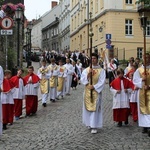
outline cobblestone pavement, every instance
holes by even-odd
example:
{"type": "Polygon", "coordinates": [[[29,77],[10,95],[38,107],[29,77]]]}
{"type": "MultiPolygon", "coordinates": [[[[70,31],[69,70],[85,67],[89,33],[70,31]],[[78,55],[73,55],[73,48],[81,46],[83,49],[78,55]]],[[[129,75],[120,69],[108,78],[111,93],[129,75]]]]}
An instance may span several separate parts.
{"type": "Polygon", "coordinates": [[[79,85],[76,90],[72,90],[71,96],[66,96],[63,100],[59,100],[55,103],[48,102],[46,108],[42,107],[40,100],[37,115],[27,118],[23,118],[18,121],[15,121],[13,125],[8,127],[8,130],[4,131],[4,133],[0,141],[0,150],[150,150],[150,138],[146,135],[141,133],[141,128],[137,127],[137,123],[134,123],[130,117],[129,126],[124,126],[120,128],[116,127],[116,123],[112,122],[112,97],[107,84],[103,93],[103,100],[104,122],[104,126],[101,130],[100,128],[98,133],[94,135],[82,124],[82,102],[83,86],[79,85]]]}

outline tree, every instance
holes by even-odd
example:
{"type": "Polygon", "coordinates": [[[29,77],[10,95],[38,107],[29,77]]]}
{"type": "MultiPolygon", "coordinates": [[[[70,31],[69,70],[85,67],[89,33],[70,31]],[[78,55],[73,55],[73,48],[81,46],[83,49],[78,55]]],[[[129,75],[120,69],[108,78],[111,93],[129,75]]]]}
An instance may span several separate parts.
{"type": "Polygon", "coordinates": [[[141,4],[145,6],[146,7],[150,7],[150,0],[137,0],[135,4],[141,4]]]}

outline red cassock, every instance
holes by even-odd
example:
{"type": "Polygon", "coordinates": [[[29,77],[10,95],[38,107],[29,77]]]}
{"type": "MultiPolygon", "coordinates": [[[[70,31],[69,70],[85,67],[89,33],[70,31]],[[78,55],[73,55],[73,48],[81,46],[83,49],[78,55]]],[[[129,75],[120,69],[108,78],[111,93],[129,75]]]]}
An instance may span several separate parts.
{"type": "MultiPolygon", "coordinates": [[[[127,121],[128,120],[129,112],[129,108],[127,107],[123,108],[117,108],[113,109],[113,117],[114,121],[119,122],[123,121],[127,121]]],[[[114,80],[113,80],[111,84],[110,84],[113,89],[117,90],[121,90],[121,80],[123,81],[124,89],[134,88],[133,87],[133,83],[127,79],[123,77],[124,78],[117,78],[114,80]]],[[[121,98],[123,97],[119,97],[121,98]]],[[[121,103],[121,99],[120,100],[121,103]]]]}
{"type": "MultiPolygon", "coordinates": [[[[12,123],[13,123],[14,111],[14,104],[13,104],[8,101],[9,102],[5,102],[3,103],[2,101],[2,106],[3,120],[3,124],[12,123]]],[[[6,95],[8,99],[14,95],[9,95],[11,94],[11,90],[14,88],[14,84],[10,81],[12,80],[6,79],[3,80],[2,89],[4,94],[8,94],[6,95]]],[[[3,99],[2,100],[3,102],[3,99]]]]}
{"type": "Polygon", "coordinates": [[[138,119],[138,115],[137,102],[130,102],[130,109],[132,116],[134,122],[135,120],[135,123],[138,119]]]}
{"type": "MultiPolygon", "coordinates": [[[[22,114],[22,109],[23,101],[22,100],[24,99],[17,97],[15,97],[14,100],[14,116],[16,117],[20,117],[22,114]]],[[[25,86],[25,81],[22,77],[14,76],[11,78],[11,80],[15,86],[17,90],[18,88],[24,89],[22,88],[24,87],[19,87],[19,81],[21,78],[23,82],[23,86],[25,86]]],[[[19,91],[15,91],[17,92],[19,91]]]]}
{"type": "MultiPolygon", "coordinates": [[[[27,116],[31,114],[35,114],[37,110],[38,104],[38,96],[36,95],[28,95],[27,93],[26,98],[26,114],[27,116]]],[[[24,79],[26,84],[28,84],[28,81],[31,76],[32,78],[32,84],[35,84],[39,82],[40,78],[36,75],[33,73],[29,75],[27,75],[24,79]]]]}
{"type": "MultiPolygon", "coordinates": [[[[131,99],[130,99],[130,111],[132,115],[133,121],[135,121],[136,122],[138,120],[137,96],[133,96],[131,95],[131,99]]],[[[134,94],[138,94],[137,91],[134,92],[134,94]]],[[[131,81],[133,83],[133,81],[131,81]]],[[[131,93],[132,94],[132,93],[131,93]]]]}

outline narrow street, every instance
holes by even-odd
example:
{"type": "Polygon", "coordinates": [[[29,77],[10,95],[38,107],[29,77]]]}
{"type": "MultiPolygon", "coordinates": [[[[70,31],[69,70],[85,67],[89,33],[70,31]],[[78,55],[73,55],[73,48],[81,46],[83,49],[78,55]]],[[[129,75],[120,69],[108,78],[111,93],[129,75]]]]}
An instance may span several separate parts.
{"type": "Polygon", "coordinates": [[[4,133],[0,141],[0,150],[150,150],[150,138],[146,135],[141,133],[141,128],[137,127],[137,123],[133,122],[130,117],[128,126],[124,126],[120,128],[116,127],[116,123],[113,122],[112,115],[112,96],[109,90],[107,83],[103,92],[103,100],[104,122],[104,127],[98,130],[98,134],[93,135],[82,123],[82,102],[83,86],[79,85],[76,90],[71,90],[71,96],[66,96],[63,100],[59,100],[55,103],[51,103],[48,99],[47,108],[42,107],[41,101],[39,101],[39,105],[37,115],[27,118],[23,118],[19,120],[14,122],[13,126],[8,126],[8,130],[4,131],[4,133]]]}

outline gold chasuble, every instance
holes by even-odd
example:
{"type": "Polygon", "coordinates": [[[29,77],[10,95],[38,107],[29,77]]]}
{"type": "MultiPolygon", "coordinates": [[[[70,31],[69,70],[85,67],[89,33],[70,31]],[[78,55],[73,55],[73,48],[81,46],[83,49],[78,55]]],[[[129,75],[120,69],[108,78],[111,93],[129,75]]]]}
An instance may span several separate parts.
{"type": "Polygon", "coordinates": [[[57,91],[60,92],[63,90],[63,86],[65,79],[63,76],[64,75],[65,67],[64,66],[60,66],[60,70],[58,70],[62,73],[62,77],[58,77],[58,80],[57,91]]]}
{"type": "MultiPolygon", "coordinates": [[[[50,77],[50,87],[52,88],[57,87],[57,76],[54,76],[50,77]]],[[[50,65],[49,67],[50,71],[55,71],[59,68],[58,67],[57,65],[54,66],[50,65]]]]}
{"type": "MultiPolygon", "coordinates": [[[[147,90],[146,93],[146,100],[145,97],[145,90],[143,86],[141,90],[140,88],[139,100],[140,102],[139,107],[140,105],[140,112],[143,114],[150,114],[150,90],[147,90]]],[[[148,85],[150,85],[150,69],[147,68],[146,71],[147,78],[146,83],[148,85]]],[[[142,67],[138,69],[140,74],[141,79],[144,75],[144,67],[143,69],[142,67]]]]}
{"type": "MultiPolygon", "coordinates": [[[[88,88],[89,84],[88,83],[85,87],[85,91],[84,98],[85,106],[88,111],[92,111],[92,112],[96,111],[96,106],[98,98],[98,94],[96,90],[92,90],[92,99],[91,98],[91,90],[89,89],[88,88]]],[[[97,84],[101,70],[102,70],[101,68],[97,68],[92,70],[94,71],[92,78],[92,80],[93,84],[92,82],[93,85],[97,84]]],[[[88,66],[87,71],[88,73],[90,68],[88,66]]],[[[89,82],[90,84],[90,81],[89,82]]]]}
{"type": "Polygon", "coordinates": [[[40,72],[42,75],[42,79],[40,81],[40,85],[41,93],[44,94],[48,93],[48,80],[45,78],[44,77],[45,74],[48,73],[48,69],[46,68],[40,68],[40,72]]]}

